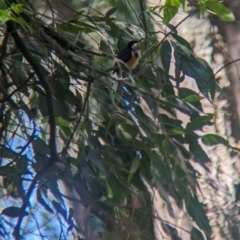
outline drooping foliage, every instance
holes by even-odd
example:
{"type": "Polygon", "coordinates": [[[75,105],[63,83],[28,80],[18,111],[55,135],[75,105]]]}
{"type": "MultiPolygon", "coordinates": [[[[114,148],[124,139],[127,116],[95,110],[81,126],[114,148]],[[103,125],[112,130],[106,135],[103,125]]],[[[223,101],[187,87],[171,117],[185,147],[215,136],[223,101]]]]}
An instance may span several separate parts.
{"type": "MultiPolygon", "coordinates": [[[[2,213],[0,227],[0,237],[8,239],[11,234],[17,239],[30,237],[34,234],[44,239],[66,239],[68,235],[81,235],[82,239],[133,239],[154,239],[154,198],[151,194],[153,189],[159,190],[159,194],[171,197],[176,203],[179,209],[183,209],[189,217],[191,239],[198,240],[211,237],[211,228],[206,213],[206,206],[198,199],[201,192],[198,182],[198,171],[194,166],[207,170],[207,164],[210,160],[202,145],[230,144],[220,136],[203,132],[204,126],[212,124],[213,115],[204,113],[202,99],[213,102],[219,88],[216,82],[214,73],[208,63],[196,55],[187,41],[178,35],[177,28],[169,23],[181,6],[187,9],[185,1],[167,1],[164,6],[148,6],[140,0],[137,6],[138,11],[130,15],[131,4],[110,8],[111,3],[107,2],[80,9],[76,9],[70,20],[51,19],[50,24],[42,20],[42,15],[27,1],[1,1],[1,56],[0,113],[1,197],[2,213]],[[140,44],[142,55],[139,67],[131,73],[125,72],[122,79],[117,79],[112,74],[116,53],[132,39],[143,39],[140,44]],[[68,205],[69,200],[83,206],[82,225],[77,224],[76,215],[80,213],[75,208],[68,205]],[[186,76],[191,77],[198,87],[199,92],[181,86],[186,76]],[[128,13],[134,24],[122,20],[123,8],[128,13]],[[190,119],[185,125],[179,117],[179,111],[190,119]],[[80,199],[74,199],[66,193],[75,190],[80,199]],[[69,189],[61,188],[60,182],[64,182],[69,189]],[[155,32],[157,26],[159,31],[155,32]]],[[[233,14],[219,1],[199,1],[200,14],[202,17],[208,8],[225,21],[233,20],[233,14]]],[[[181,239],[178,233],[178,228],[169,224],[162,218],[158,220],[172,239],[181,239]]],[[[168,207],[169,213],[174,215],[171,203],[163,197],[168,207]]]]}

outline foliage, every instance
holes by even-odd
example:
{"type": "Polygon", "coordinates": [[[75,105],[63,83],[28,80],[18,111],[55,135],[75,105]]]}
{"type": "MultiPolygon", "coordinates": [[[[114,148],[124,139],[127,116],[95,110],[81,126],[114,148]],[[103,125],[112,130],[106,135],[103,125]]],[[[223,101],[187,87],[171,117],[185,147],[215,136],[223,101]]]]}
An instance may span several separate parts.
{"type": "MultiPolygon", "coordinates": [[[[65,239],[74,229],[84,237],[89,237],[90,231],[113,240],[117,232],[122,234],[122,239],[153,239],[153,219],[152,202],[147,185],[151,189],[160,184],[168,195],[174,199],[181,210],[186,205],[186,212],[195,224],[191,231],[191,239],[210,239],[211,229],[206,213],[205,207],[198,199],[197,171],[191,163],[194,162],[207,169],[206,165],[210,160],[201,143],[210,146],[221,144],[230,147],[227,141],[220,136],[203,133],[204,126],[211,124],[212,115],[204,113],[201,100],[205,98],[212,102],[218,89],[213,71],[206,61],[196,56],[188,42],[177,34],[177,29],[168,23],[178,11],[181,5],[186,7],[186,1],[166,1],[164,8],[140,6],[141,12],[138,17],[142,22],[136,26],[116,19],[117,7],[111,8],[104,14],[86,9],[76,12],[70,21],[57,21],[53,24],[46,25],[27,0],[22,5],[14,1],[7,1],[0,13],[2,38],[1,55],[0,144],[2,160],[0,169],[2,193],[8,195],[9,203],[3,208],[0,229],[0,237],[8,239],[10,232],[6,230],[10,219],[14,219],[11,225],[14,238],[27,237],[32,228],[37,229],[39,235],[54,239],[65,239]],[[143,56],[140,66],[132,75],[125,73],[126,80],[117,81],[111,74],[115,53],[133,37],[137,39],[144,38],[141,44],[143,56]],[[77,210],[68,206],[65,194],[58,181],[66,182],[70,189],[75,189],[80,196],[78,203],[84,206],[84,213],[82,229],[77,229],[75,215],[77,210]],[[165,24],[172,29],[165,33],[160,43],[154,34],[148,31],[155,21],[160,28],[165,24]],[[185,76],[189,76],[198,85],[199,93],[181,86],[185,76]],[[190,117],[188,122],[184,128],[182,120],[177,118],[177,110],[190,117]],[[59,226],[51,228],[50,220],[57,215],[59,226]],[[175,61],[175,76],[170,75],[170,64],[175,61]],[[152,59],[157,59],[162,62],[162,66],[152,59]],[[163,22],[160,14],[163,9],[163,22]]],[[[200,13],[202,17],[208,8],[225,21],[234,20],[233,16],[223,4],[217,1],[199,1],[200,13]]],[[[162,224],[171,237],[178,236],[178,229],[169,225],[162,218],[162,224]]]]}

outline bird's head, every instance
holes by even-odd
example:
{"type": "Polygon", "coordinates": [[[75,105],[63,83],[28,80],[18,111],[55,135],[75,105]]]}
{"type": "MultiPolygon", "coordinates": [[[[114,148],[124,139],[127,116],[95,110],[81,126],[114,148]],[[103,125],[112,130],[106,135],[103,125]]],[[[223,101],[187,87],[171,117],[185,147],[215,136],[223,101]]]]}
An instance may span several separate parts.
{"type": "Polygon", "coordinates": [[[128,46],[129,48],[139,50],[139,42],[142,40],[136,41],[138,40],[132,40],[134,41],[130,41],[128,44],[128,46]]]}

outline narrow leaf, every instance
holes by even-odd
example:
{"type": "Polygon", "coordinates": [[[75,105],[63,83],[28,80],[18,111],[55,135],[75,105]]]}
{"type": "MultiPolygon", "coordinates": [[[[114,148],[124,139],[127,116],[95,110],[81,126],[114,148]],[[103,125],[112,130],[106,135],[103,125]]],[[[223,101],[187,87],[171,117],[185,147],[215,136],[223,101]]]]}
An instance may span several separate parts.
{"type": "Polygon", "coordinates": [[[167,73],[169,72],[170,64],[171,63],[172,49],[170,44],[168,40],[164,41],[161,47],[161,59],[164,69],[166,72],[167,73]]]}
{"type": "Polygon", "coordinates": [[[207,7],[205,2],[200,2],[199,6],[200,14],[200,18],[204,18],[203,17],[206,11],[207,7]]]}
{"type": "Polygon", "coordinates": [[[206,3],[207,7],[217,15],[220,19],[224,21],[229,22],[235,21],[235,17],[233,13],[232,13],[230,9],[229,9],[224,5],[221,2],[217,1],[207,1],[206,3]]]}
{"type": "Polygon", "coordinates": [[[218,144],[222,144],[226,146],[228,146],[229,145],[227,140],[220,136],[215,134],[207,134],[203,136],[202,135],[201,139],[204,144],[208,146],[213,146],[218,144]]]}
{"type": "Polygon", "coordinates": [[[130,182],[134,174],[138,169],[140,164],[140,159],[137,157],[135,157],[133,161],[130,169],[128,178],[128,182],[130,182]]]}

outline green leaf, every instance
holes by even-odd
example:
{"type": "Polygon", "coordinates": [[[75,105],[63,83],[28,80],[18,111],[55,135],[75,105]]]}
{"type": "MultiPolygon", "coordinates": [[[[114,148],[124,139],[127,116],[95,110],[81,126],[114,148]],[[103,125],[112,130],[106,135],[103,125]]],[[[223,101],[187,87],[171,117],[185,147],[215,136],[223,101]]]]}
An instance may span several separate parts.
{"type": "Polygon", "coordinates": [[[186,0],[180,0],[182,6],[184,11],[187,11],[187,7],[186,0]]]}
{"type": "Polygon", "coordinates": [[[107,176],[108,183],[106,183],[104,177],[103,180],[103,186],[105,187],[107,194],[111,198],[111,202],[113,202],[117,204],[122,204],[125,202],[126,198],[127,195],[130,194],[130,190],[124,185],[119,181],[119,176],[121,179],[122,173],[121,171],[116,169],[113,174],[107,176]]]}
{"type": "Polygon", "coordinates": [[[202,105],[200,101],[199,101],[194,102],[196,101],[188,102],[184,100],[187,98],[187,100],[189,96],[190,100],[196,100],[198,98],[202,99],[197,93],[190,89],[181,87],[179,90],[179,98],[183,101],[187,103],[188,105],[197,109],[199,110],[196,112],[203,111],[202,105]],[[192,96],[198,96],[200,97],[190,97],[192,96]]]}
{"type": "MultiPolygon", "coordinates": [[[[147,151],[147,155],[148,155],[151,161],[152,165],[152,169],[155,175],[160,176],[162,176],[164,179],[169,180],[171,179],[171,172],[168,165],[164,162],[164,160],[160,154],[154,150],[150,150],[152,151],[147,151]]],[[[142,172],[142,169],[141,170],[142,172]]]]}
{"type": "Polygon", "coordinates": [[[206,3],[207,7],[217,15],[220,19],[224,21],[229,22],[235,21],[235,17],[234,15],[229,8],[228,8],[220,2],[218,1],[207,1],[206,3]]]}
{"type": "Polygon", "coordinates": [[[210,160],[207,154],[206,153],[198,143],[197,141],[191,141],[189,145],[189,150],[194,156],[196,161],[201,163],[205,163],[210,161],[210,160]]]}
{"type": "Polygon", "coordinates": [[[99,49],[100,50],[106,53],[109,52],[110,54],[109,46],[106,41],[102,40],[101,40],[100,44],[99,49]]]}
{"type": "Polygon", "coordinates": [[[172,54],[172,49],[170,44],[169,41],[165,40],[161,46],[161,59],[164,69],[168,74],[170,66],[172,54]]]}
{"type": "Polygon", "coordinates": [[[185,88],[183,87],[179,89],[179,98],[182,100],[184,100],[189,97],[194,96],[199,96],[196,92],[188,88],[185,88]]]}
{"type": "Polygon", "coordinates": [[[159,121],[161,122],[165,129],[170,130],[173,128],[175,129],[177,127],[181,128],[182,122],[181,120],[171,118],[165,114],[159,114],[159,121]]]}
{"type": "Polygon", "coordinates": [[[147,214],[143,212],[138,211],[140,210],[135,210],[134,213],[134,220],[140,228],[141,229],[144,231],[144,230],[148,229],[148,228],[150,224],[150,219],[148,215],[149,214],[147,214]]]}
{"type": "Polygon", "coordinates": [[[178,0],[166,0],[164,7],[164,17],[163,21],[165,24],[169,23],[170,20],[175,16],[178,11],[178,9],[180,5],[180,1],[178,0]]]}
{"type": "Polygon", "coordinates": [[[88,153],[88,158],[91,162],[91,163],[97,167],[100,171],[102,174],[106,174],[106,171],[103,165],[99,159],[96,153],[92,150],[88,153]]]}
{"type": "Polygon", "coordinates": [[[229,145],[227,140],[220,136],[215,134],[207,134],[203,136],[202,135],[201,139],[204,144],[208,146],[213,146],[218,144],[222,144],[226,146],[228,146],[229,145]]]}
{"type": "Polygon", "coordinates": [[[130,125],[125,123],[121,123],[121,124],[116,125],[116,132],[120,139],[122,139],[126,144],[126,141],[135,141],[135,138],[138,132],[138,130],[134,125],[130,125]]]}
{"type": "Polygon", "coordinates": [[[12,17],[11,20],[19,24],[19,26],[20,24],[22,28],[23,26],[24,30],[27,26],[28,28],[31,32],[31,27],[29,27],[29,26],[25,24],[24,20],[20,17],[12,17]]]}
{"type": "Polygon", "coordinates": [[[88,33],[95,32],[99,29],[93,25],[86,23],[82,21],[80,21],[72,20],[68,22],[64,22],[57,26],[62,30],[71,33],[77,33],[81,32],[88,33]]]}
{"type": "Polygon", "coordinates": [[[200,130],[206,125],[212,125],[211,121],[213,118],[213,114],[209,114],[204,116],[200,116],[197,114],[195,114],[191,116],[191,122],[187,124],[187,125],[186,129],[190,131],[196,130],[200,130]]]}
{"type": "Polygon", "coordinates": [[[154,132],[158,131],[158,128],[155,123],[151,118],[147,116],[141,108],[142,107],[136,106],[135,110],[134,115],[141,125],[144,125],[149,131],[153,131],[154,132]]]}
{"type": "Polygon", "coordinates": [[[56,123],[58,126],[65,127],[69,127],[70,122],[66,120],[61,117],[57,117],[56,119],[56,123]]]}
{"type": "Polygon", "coordinates": [[[201,229],[202,230],[203,230],[206,235],[210,240],[211,232],[211,228],[209,222],[209,221],[206,215],[206,211],[203,204],[199,202],[199,201],[195,195],[193,196],[187,196],[186,202],[186,206],[188,211],[190,215],[196,222],[201,229]]]}
{"type": "Polygon", "coordinates": [[[202,99],[204,98],[202,97],[201,97],[198,95],[191,95],[189,96],[184,99],[182,100],[186,102],[191,102],[189,103],[194,102],[198,102],[202,99]]]}
{"type": "MultiPolygon", "coordinates": [[[[1,148],[1,157],[4,158],[13,159],[17,156],[17,152],[16,152],[9,148],[5,147],[1,148]]],[[[1,165],[2,164],[4,165],[2,161],[1,165]]]]}
{"type": "Polygon", "coordinates": [[[206,3],[201,1],[199,5],[200,14],[200,18],[204,18],[203,17],[207,9],[206,3]]]}
{"type": "Polygon", "coordinates": [[[2,10],[6,10],[8,8],[4,0],[0,0],[0,9],[2,10]]]}
{"type": "Polygon", "coordinates": [[[171,144],[167,138],[165,138],[162,143],[162,147],[165,152],[169,154],[172,154],[173,152],[173,148],[172,150],[171,144]]]}
{"type": "MultiPolygon", "coordinates": [[[[216,86],[215,75],[214,77],[213,71],[205,60],[198,58],[194,57],[194,55],[190,56],[182,52],[181,59],[181,69],[183,73],[184,74],[194,79],[201,93],[208,99],[212,99],[213,100],[215,96],[216,86]]],[[[180,50],[179,48],[175,51],[182,51],[182,49],[180,50]]]]}
{"type": "Polygon", "coordinates": [[[37,138],[32,142],[35,153],[39,153],[43,155],[48,155],[49,153],[49,147],[45,141],[44,142],[41,138],[37,138]]]}
{"type": "Polygon", "coordinates": [[[130,182],[134,174],[138,169],[140,165],[140,159],[136,156],[133,160],[129,173],[128,180],[128,182],[130,182]]]}
{"type": "Polygon", "coordinates": [[[4,24],[5,23],[12,18],[9,12],[7,11],[9,10],[0,10],[0,24],[4,24]]]}
{"type": "Polygon", "coordinates": [[[107,194],[108,198],[113,198],[114,194],[113,196],[113,192],[111,188],[107,179],[105,177],[104,180],[105,187],[107,194]]]}
{"type": "Polygon", "coordinates": [[[17,14],[19,14],[23,12],[23,5],[21,4],[15,4],[13,3],[10,8],[17,14]]]}
{"type": "Polygon", "coordinates": [[[176,127],[174,128],[173,128],[169,131],[172,133],[180,134],[181,135],[186,133],[186,130],[182,127],[176,127]]]}
{"type": "Polygon", "coordinates": [[[190,50],[191,50],[192,53],[193,51],[190,45],[185,39],[178,35],[174,33],[171,33],[171,34],[177,42],[178,46],[179,44],[184,46],[190,50]]]}

